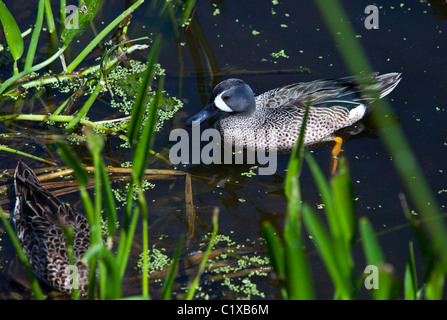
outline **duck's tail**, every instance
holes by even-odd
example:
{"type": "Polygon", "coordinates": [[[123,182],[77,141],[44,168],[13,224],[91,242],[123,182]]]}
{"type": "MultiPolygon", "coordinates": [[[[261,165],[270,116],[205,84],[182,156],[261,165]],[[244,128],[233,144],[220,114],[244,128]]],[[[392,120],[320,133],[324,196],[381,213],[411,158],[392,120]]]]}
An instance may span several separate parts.
{"type": "Polygon", "coordinates": [[[383,74],[375,76],[376,83],[370,87],[366,88],[368,89],[375,90],[380,90],[380,93],[379,98],[382,98],[387,95],[398,85],[401,80],[401,73],[394,72],[392,73],[383,74]]]}

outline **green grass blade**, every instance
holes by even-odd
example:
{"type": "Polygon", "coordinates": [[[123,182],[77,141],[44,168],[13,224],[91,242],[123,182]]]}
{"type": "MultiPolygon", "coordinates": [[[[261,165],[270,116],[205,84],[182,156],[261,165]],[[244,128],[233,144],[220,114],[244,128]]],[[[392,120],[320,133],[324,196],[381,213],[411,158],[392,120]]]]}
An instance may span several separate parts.
{"type": "Polygon", "coordinates": [[[321,196],[324,206],[327,218],[330,228],[333,237],[337,239],[341,237],[340,233],[341,233],[337,217],[335,204],[330,186],[328,182],[321,169],[313,157],[310,153],[306,152],[304,155],[307,164],[312,174],[321,196]]]}
{"type": "Polygon", "coordinates": [[[61,46],[59,42],[58,34],[57,34],[55,21],[51,5],[51,1],[49,0],[45,0],[45,6],[44,10],[46,23],[46,28],[48,36],[48,48],[49,52],[55,52],[61,46]]]}
{"type": "Polygon", "coordinates": [[[362,239],[362,243],[368,265],[374,268],[372,272],[376,272],[377,278],[373,281],[377,281],[377,288],[371,291],[373,298],[377,300],[387,300],[396,298],[397,288],[394,278],[394,271],[391,265],[386,263],[385,258],[378,242],[375,236],[373,228],[367,218],[362,217],[359,222],[360,226],[360,232],[362,239]]]}
{"type": "MultiPolygon", "coordinates": [[[[428,221],[427,226],[434,250],[441,258],[443,267],[447,272],[447,250],[442,250],[447,242],[447,228],[444,221],[436,218],[440,216],[440,207],[435,198],[412,150],[400,126],[390,125],[386,123],[387,119],[381,116],[373,108],[371,114],[375,124],[389,128],[381,134],[382,139],[393,160],[395,167],[414,203],[418,212],[428,221]]],[[[359,74],[363,72],[369,75],[373,71],[360,44],[359,40],[355,37],[355,33],[343,8],[339,1],[314,0],[328,27],[346,65],[352,74],[359,74]]],[[[377,107],[387,113],[392,114],[392,110],[386,99],[380,99],[377,103],[377,107]]]]}
{"type": "Polygon", "coordinates": [[[196,1],[197,0],[187,0],[186,6],[183,12],[181,22],[183,24],[189,20],[191,15],[192,11],[194,8],[196,1]]]}
{"type": "Polygon", "coordinates": [[[445,271],[443,270],[443,266],[439,265],[435,265],[437,266],[432,270],[431,271],[426,281],[426,285],[425,289],[426,293],[426,298],[429,300],[441,300],[443,295],[445,282],[445,271]]]}
{"type": "Polygon", "coordinates": [[[188,290],[185,300],[192,300],[194,296],[195,291],[199,283],[200,277],[204,271],[207,262],[212,249],[214,245],[218,230],[218,216],[219,218],[218,208],[215,208],[213,212],[212,221],[213,225],[213,229],[210,237],[208,246],[203,256],[203,258],[199,266],[198,272],[196,276],[193,280],[188,290]]]}
{"type": "Polygon", "coordinates": [[[66,9],[67,7],[66,0],[60,0],[59,3],[59,12],[60,30],[61,34],[64,33],[65,28],[66,16],[66,9]]]}
{"type": "Polygon", "coordinates": [[[54,18],[51,6],[51,4],[50,0],[43,0],[46,2],[45,5],[45,12],[47,27],[49,35],[57,33],[56,32],[56,27],[54,18]]]}
{"type": "MultiPolygon", "coordinates": [[[[285,185],[284,189],[285,193],[289,200],[291,199],[291,195],[290,197],[292,187],[291,184],[292,179],[297,179],[299,175],[302,165],[302,157],[304,149],[304,135],[308,117],[309,113],[310,101],[306,105],[306,110],[304,115],[303,120],[298,139],[293,149],[290,157],[287,171],[285,179],[285,185]]],[[[301,202],[301,198],[295,200],[298,202],[301,202]]]]}
{"type": "Polygon", "coordinates": [[[351,299],[351,282],[343,278],[343,273],[339,266],[335,248],[334,248],[332,240],[327,231],[319,220],[319,219],[312,209],[307,204],[303,204],[303,220],[307,229],[312,236],[316,244],[316,247],[330,275],[334,285],[334,287],[338,295],[342,299],[351,299]]]}
{"type": "Polygon", "coordinates": [[[374,231],[370,223],[367,218],[362,217],[359,222],[360,226],[360,231],[362,238],[362,242],[363,248],[368,264],[374,265],[378,266],[385,263],[385,258],[383,254],[382,250],[375,236],[374,231]]]}
{"type": "Polygon", "coordinates": [[[24,67],[25,70],[32,67],[38,42],[42,27],[44,14],[45,0],[39,0],[39,3],[37,13],[36,22],[33,31],[28,49],[24,67]]]}
{"type": "Polygon", "coordinates": [[[101,92],[102,91],[105,84],[101,76],[100,79],[97,84],[94,90],[87,101],[85,103],[81,109],[71,121],[66,125],[66,129],[69,130],[73,129],[87,114],[93,104],[96,100],[98,96],[101,92]]]}
{"type": "Polygon", "coordinates": [[[158,36],[153,43],[149,54],[146,69],[144,73],[141,85],[140,85],[138,94],[132,109],[132,113],[130,122],[128,128],[127,137],[128,135],[129,142],[133,150],[138,144],[138,136],[140,133],[142,122],[146,111],[146,107],[147,95],[150,89],[153,78],[155,71],[155,64],[158,59],[160,48],[161,36],[158,36]]]}
{"type": "MultiPolygon", "coordinates": [[[[88,44],[85,48],[67,67],[67,72],[72,72],[87,56],[98,44],[101,41],[124,19],[130,14],[145,1],[143,0],[137,0],[134,4],[116,18],[104,29],[88,44]]],[[[69,43],[77,33],[72,31],[66,31],[72,29],[65,29],[65,33],[62,37],[63,44],[69,43]]],[[[84,17],[86,23],[87,21],[91,18],[89,17],[84,17]]],[[[92,12],[98,9],[96,8],[92,8],[92,12]]],[[[93,4],[96,6],[97,4],[93,4]]],[[[96,1],[97,2],[101,1],[96,1]]]]}
{"type": "MultiPolygon", "coordinates": [[[[147,66],[134,105],[130,122],[128,129],[128,137],[131,142],[133,152],[132,181],[129,186],[128,200],[126,206],[126,214],[123,225],[124,233],[122,230],[118,251],[118,256],[121,261],[127,260],[128,253],[135,228],[138,215],[141,210],[143,221],[143,226],[147,225],[147,208],[141,186],[142,181],[149,156],[149,152],[154,138],[154,129],[156,121],[157,110],[161,95],[163,84],[163,78],[153,100],[145,122],[143,123],[144,116],[147,111],[147,96],[154,73],[154,65],[157,61],[159,49],[160,36],[154,42],[153,46],[149,54],[147,66]],[[133,206],[133,202],[134,184],[139,193],[137,206],[133,206]],[[131,130],[135,130],[135,137],[129,134],[131,130]]],[[[147,254],[147,228],[143,228],[143,254],[147,254]]],[[[146,275],[143,273],[143,296],[148,297],[148,284],[146,275]]],[[[147,259],[143,255],[143,263],[147,263],[147,259]]],[[[124,267],[120,271],[124,273],[124,267]]]]}
{"type": "Polygon", "coordinates": [[[153,143],[155,135],[155,129],[157,118],[158,107],[160,103],[162,97],[162,93],[164,82],[164,77],[162,77],[159,82],[159,86],[150,106],[149,113],[147,117],[146,121],[143,125],[141,136],[135,149],[133,160],[133,168],[135,168],[138,179],[138,181],[142,181],[147,164],[150,153],[153,143]]]}
{"type": "Polygon", "coordinates": [[[271,266],[278,277],[279,285],[283,299],[287,299],[288,297],[285,268],[285,260],[283,244],[270,223],[266,221],[263,225],[263,237],[264,237],[271,266]]]}
{"type": "Polygon", "coordinates": [[[170,300],[171,298],[172,287],[174,282],[177,268],[179,261],[181,250],[183,243],[184,239],[184,235],[181,235],[177,244],[177,246],[173,256],[171,265],[170,266],[169,271],[167,275],[163,284],[162,292],[161,297],[162,300],[170,300]]]}
{"type": "Polygon", "coordinates": [[[356,231],[355,216],[355,209],[347,169],[344,161],[340,161],[340,170],[332,179],[331,183],[329,184],[320,168],[310,153],[305,153],[305,159],[308,164],[321,195],[329,227],[330,236],[337,263],[343,275],[343,281],[349,282],[352,278],[353,266],[352,256],[350,251],[356,231]]]}
{"type": "Polygon", "coordinates": [[[41,63],[23,71],[9,78],[1,84],[0,89],[0,95],[11,85],[16,81],[21,78],[33,72],[35,72],[45,67],[50,64],[60,56],[66,49],[66,47],[62,47],[55,53],[49,58],[41,63]]]}
{"type": "MultiPolygon", "coordinates": [[[[84,31],[92,21],[96,14],[102,0],[85,0],[81,2],[85,6],[83,6],[87,10],[80,10],[80,8],[72,15],[72,19],[78,19],[77,24],[70,28],[64,28],[61,35],[61,39],[64,45],[68,45],[73,39],[84,32],[84,31]]],[[[64,20],[60,22],[66,22],[64,20]]]]}
{"type": "Polygon", "coordinates": [[[280,239],[276,233],[276,232],[272,226],[268,221],[263,224],[263,233],[266,243],[268,253],[271,265],[273,269],[279,276],[284,278],[285,274],[285,268],[284,261],[285,261],[283,244],[282,244],[280,239]]]}
{"type": "Polygon", "coordinates": [[[115,234],[116,230],[117,215],[115,199],[113,193],[109,178],[105,166],[103,162],[100,163],[101,180],[103,185],[104,205],[104,210],[106,215],[108,226],[108,236],[111,237],[115,234]]]}
{"type": "Polygon", "coordinates": [[[2,145],[0,145],[0,151],[3,151],[12,153],[20,155],[34,159],[51,165],[55,165],[57,164],[53,162],[27,153],[2,145]]]}
{"type": "Polygon", "coordinates": [[[290,214],[285,225],[284,237],[285,274],[288,284],[288,298],[293,300],[300,299],[314,299],[314,295],[310,270],[307,260],[302,239],[301,225],[297,214],[291,216],[290,214]]]}
{"type": "Polygon", "coordinates": [[[88,175],[82,166],[78,159],[73,153],[68,146],[64,143],[56,142],[56,146],[58,147],[59,155],[66,164],[74,170],[73,174],[80,186],[86,186],[88,182],[88,175]]]}
{"type": "Polygon", "coordinates": [[[24,50],[24,45],[22,35],[18,26],[14,18],[9,11],[3,2],[4,1],[0,1],[0,20],[3,26],[5,37],[9,48],[11,53],[14,60],[14,74],[18,73],[17,61],[20,59],[23,54],[24,50]]]}
{"type": "MultiPolygon", "coordinates": [[[[86,188],[88,181],[88,175],[79,160],[65,143],[56,142],[56,146],[58,147],[58,153],[62,160],[73,169],[73,175],[78,182],[80,195],[84,206],[85,213],[90,225],[90,241],[91,247],[101,242],[101,230],[95,222],[95,209],[92,203],[86,188]]],[[[89,270],[88,299],[93,299],[95,295],[96,266],[97,266],[96,260],[89,260],[89,270]]]]}
{"type": "Polygon", "coordinates": [[[408,262],[406,266],[404,280],[404,298],[407,300],[416,300],[418,293],[418,286],[415,261],[413,246],[413,244],[410,240],[409,247],[409,257],[408,262]]]}
{"type": "Polygon", "coordinates": [[[334,177],[331,182],[331,186],[334,202],[336,205],[336,215],[341,235],[346,245],[350,247],[354,242],[356,238],[357,228],[357,218],[354,197],[354,193],[347,165],[346,158],[342,157],[339,164],[339,171],[334,177]]]}
{"type": "Polygon", "coordinates": [[[23,251],[19,241],[15,232],[10,224],[6,218],[3,211],[0,206],[0,218],[11,240],[20,261],[25,270],[27,276],[30,282],[32,290],[37,300],[42,300],[45,298],[42,292],[39,284],[37,279],[32,271],[31,266],[23,251]]]}
{"type": "Polygon", "coordinates": [[[116,260],[112,253],[108,250],[100,243],[91,246],[83,258],[84,262],[89,264],[95,261],[99,261],[100,267],[99,265],[100,272],[99,272],[102,277],[100,281],[101,295],[103,299],[117,299],[121,297],[121,278],[119,272],[119,268],[116,260]]]}

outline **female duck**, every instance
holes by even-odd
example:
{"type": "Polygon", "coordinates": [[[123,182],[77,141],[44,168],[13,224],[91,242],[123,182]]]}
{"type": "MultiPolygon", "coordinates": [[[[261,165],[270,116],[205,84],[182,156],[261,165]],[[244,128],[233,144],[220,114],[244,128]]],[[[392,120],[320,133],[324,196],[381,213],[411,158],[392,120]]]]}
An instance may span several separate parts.
{"type": "Polygon", "coordinates": [[[89,267],[81,261],[89,246],[90,238],[89,225],[87,219],[62,202],[42,186],[34,172],[26,165],[20,161],[17,166],[15,173],[16,204],[14,212],[11,218],[24,252],[35,274],[43,281],[52,287],[64,293],[71,294],[74,288],[78,289],[81,296],[85,295],[87,291],[89,267]],[[63,228],[73,228],[73,265],[70,263],[63,228]]]}

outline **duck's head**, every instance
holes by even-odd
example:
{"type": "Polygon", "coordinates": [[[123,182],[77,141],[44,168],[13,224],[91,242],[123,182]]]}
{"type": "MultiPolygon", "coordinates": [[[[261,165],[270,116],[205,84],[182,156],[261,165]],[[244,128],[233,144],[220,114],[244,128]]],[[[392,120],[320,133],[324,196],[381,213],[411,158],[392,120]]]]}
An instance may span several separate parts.
{"type": "Polygon", "coordinates": [[[215,87],[211,96],[206,106],[198,113],[187,120],[187,125],[190,126],[196,123],[201,123],[210,118],[219,112],[223,112],[234,115],[249,115],[255,111],[256,105],[253,92],[249,85],[248,85],[243,81],[239,79],[229,79],[221,82],[215,87]]]}

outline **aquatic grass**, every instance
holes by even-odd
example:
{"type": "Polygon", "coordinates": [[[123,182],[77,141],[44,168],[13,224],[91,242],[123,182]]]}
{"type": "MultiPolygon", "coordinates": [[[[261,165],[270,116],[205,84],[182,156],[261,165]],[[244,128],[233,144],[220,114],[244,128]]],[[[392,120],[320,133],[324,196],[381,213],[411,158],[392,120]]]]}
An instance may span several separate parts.
{"type": "MultiPolygon", "coordinates": [[[[412,150],[400,127],[401,126],[390,126],[381,136],[385,146],[392,157],[396,170],[403,181],[404,185],[424,223],[424,231],[419,231],[418,239],[423,245],[424,255],[429,257],[426,261],[429,272],[425,274],[426,287],[434,290],[427,289],[428,298],[434,298],[438,299],[442,297],[442,289],[447,269],[447,252],[444,245],[447,241],[447,230],[444,220],[440,219],[441,215],[438,204],[435,198],[412,150]],[[431,297],[429,292],[434,293],[431,297]]],[[[346,15],[339,1],[333,1],[329,3],[319,0],[315,1],[333,36],[334,41],[338,43],[341,55],[352,74],[356,74],[363,71],[369,74],[372,70],[364,52],[355,37],[351,27],[347,22],[346,15]]],[[[386,99],[380,99],[377,104],[388,113],[393,113],[386,99]]],[[[373,110],[372,115],[376,124],[388,121],[373,110]]]]}
{"type": "Polygon", "coordinates": [[[419,297],[418,282],[417,278],[416,267],[413,242],[411,240],[409,243],[409,256],[405,271],[404,280],[404,296],[405,300],[417,300],[419,297]]]}
{"type": "MultiPolygon", "coordinates": [[[[126,267],[131,244],[139,212],[141,211],[143,231],[143,269],[147,269],[148,261],[147,251],[148,247],[148,216],[144,193],[142,191],[141,184],[148,159],[148,147],[150,150],[153,136],[159,99],[154,98],[146,122],[142,122],[145,112],[135,113],[131,117],[139,117],[141,121],[131,121],[131,124],[140,124],[141,136],[136,137],[137,142],[134,146],[133,150],[134,154],[130,186],[128,193],[128,202],[126,206],[126,219],[132,221],[130,224],[126,223],[121,231],[118,250],[115,258],[108,251],[101,247],[98,238],[92,245],[102,258],[104,254],[106,259],[99,261],[100,274],[104,274],[109,275],[106,281],[104,277],[100,280],[100,292],[107,291],[102,298],[107,298],[112,297],[117,298],[121,297],[120,287],[126,267]],[[135,187],[138,191],[137,205],[133,206],[133,193],[135,187]],[[108,283],[113,284],[110,294],[108,288],[108,283]]],[[[101,192],[101,184],[105,183],[109,184],[108,180],[102,181],[107,176],[104,165],[100,157],[100,151],[102,148],[98,139],[96,144],[92,144],[90,150],[93,155],[95,167],[95,172],[96,194],[95,198],[96,206],[96,228],[99,228],[99,223],[101,199],[99,195],[101,192]]],[[[158,55],[159,46],[155,45],[151,50],[149,54],[147,70],[145,72],[145,77],[153,77],[152,69],[158,55]]],[[[135,100],[135,109],[142,110],[142,104],[146,105],[145,100],[140,97],[146,94],[149,81],[145,81],[140,87],[139,92],[140,99],[135,100]]],[[[143,273],[142,284],[142,297],[149,298],[148,277],[147,273],[143,273]]],[[[109,206],[115,207],[111,189],[106,193],[109,206]]],[[[116,213],[107,218],[114,222],[116,213]]],[[[153,43],[157,44],[161,41],[159,39],[153,43]]],[[[162,85],[157,92],[160,94],[162,85]]],[[[129,130],[136,129],[129,126],[129,130]]],[[[87,141],[95,140],[91,138],[87,141]]]]}
{"type": "Polygon", "coordinates": [[[18,26],[14,18],[9,11],[3,2],[4,1],[0,1],[0,21],[2,24],[4,30],[4,34],[14,61],[14,65],[13,69],[15,74],[19,73],[17,62],[22,57],[24,50],[24,45],[22,35],[18,26]]]}
{"type": "Polygon", "coordinates": [[[7,233],[11,240],[15,250],[22,265],[26,273],[28,279],[31,285],[32,291],[37,300],[41,300],[46,299],[42,291],[38,280],[34,274],[32,270],[31,266],[24,253],[19,240],[13,228],[5,216],[2,208],[0,205],[0,218],[5,228],[7,233]]]}
{"type": "MultiPolygon", "coordinates": [[[[298,204],[288,197],[288,204],[294,203],[293,207],[288,209],[285,221],[283,240],[284,246],[275,234],[269,223],[264,223],[264,235],[269,255],[273,269],[278,276],[280,286],[283,297],[287,299],[314,299],[315,296],[309,264],[305,251],[305,244],[296,236],[303,233],[303,228],[308,232],[317,252],[321,258],[332,281],[334,288],[334,299],[358,299],[361,283],[363,279],[363,274],[359,278],[354,271],[354,262],[352,249],[357,240],[357,228],[359,228],[362,243],[368,264],[378,267],[379,275],[380,290],[372,290],[372,299],[389,299],[396,298],[400,288],[390,265],[386,263],[379,244],[368,220],[362,217],[357,224],[354,195],[346,159],[341,156],[338,170],[330,181],[326,179],[318,165],[309,152],[304,152],[304,158],[309,167],[324,204],[327,227],[310,205],[304,202],[298,204]],[[288,270],[287,265],[287,260],[292,261],[290,255],[298,257],[288,270]],[[300,219],[292,219],[288,216],[295,211],[300,213],[300,219]],[[287,246],[292,249],[288,253],[287,246]]],[[[300,199],[300,190],[297,183],[294,193],[287,193],[300,199]]],[[[293,180],[288,182],[293,187],[293,180]]]]}
{"type": "Polygon", "coordinates": [[[314,299],[314,291],[308,263],[303,249],[304,245],[302,233],[302,218],[303,210],[299,182],[299,178],[303,162],[304,142],[304,134],[309,112],[310,101],[308,101],[302,124],[300,131],[298,140],[291,154],[287,171],[284,190],[288,201],[286,218],[284,224],[283,240],[282,242],[269,222],[263,223],[263,232],[272,266],[280,281],[280,287],[283,298],[288,299],[314,299]]]}
{"type": "MultiPolygon", "coordinates": [[[[435,220],[431,219],[440,216],[439,207],[435,199],[427,181],[418,164],[417,159],[404,135],[400,126],[387,126],[389,130],[382,132],[381,137],[387,150],[392,157],[396,170],[403,181],[408,193],[415,204],[417,210],[423,218],[427,218],[427,228],[433,245],[442,262],[443,267],[447,273],[447,250],[443,250],[443,244],[447,243],[447,229],[443,220],[435,220]]],[[[358,74],[363,72],[367,74],[372,72],[372,69],[361,46],[355,36],[346,14],[339,1],[332,1],[329,3],[323,0],[314,0],[323,17],[339,49],[341,55],[352,74],[358,74]]],[[[378,106],[387,113],[392,114],[392,110],[386,99],[382,99],[378,101],[378,106]]],[[[388,120],[380,116],[373,108],[372,113],[373,119],[376,124],[382,124],[388,120]]]]}
{"type": "MultiPolygon", "coordinates": [[[[117,17],[102,30],[78,55],[67,67],[67,72],[71,72],[75,70],[78,66],[87,56],[117,25],[142,4],[145,0],[138,0],[132,5],[117,17]]],[[[77,35],[77,32],[69,31],[74,29],[65,29],[62,38],[64,44],[70,43],[72,38],[77,35]]],[[[82,28],[86,28],[93,18],[95,16],[86,14],[84,19],[80,23],[82,28]]],[[[99,5],[100,1],[96,1],[99,5]]],[[[98,9],[95,6],[94,10],[98,9]]],[[[90,11],[87,12],[90,13],[90,11]]]]}
{"type": "MultiPolygon", "coordinates": [[[[327,225],[321,221],[310,205],[301,202],[299,186],[293,177],[298,176],[300,165],[294,150],[291,157],[284,190],[288,200],[288,206],[292,204],[301,213],[305,228],[309,233],[316,250],[324,263],[333,283],[335,299],[357,299],[363,279],[366,288],[370,277],[377,276],[375,287],[370,288],[371,298],[384,300],[395,299],[403,295],[404,299],[441,299],[445,280],[447,251],[442,249],[441,243],[446,243],[447,234],[439,209],[410,149],[399,127],[391,127],[383,136],[385,145],[395,161],[396,168],[423,219],[417,219],[410,213],[404,195],[400,195],[406,217],[416,236],[425,262],[424,285],[418,289],[413,244],[409,243],[409,257],[405,271],[404,285],[397,279],[392,265],[387,262],[372,226],[368,219],[363,217],[357,222],[353,189],[346,160],[342,156],[337,173],[328,181],[310,154],[306,152],[304,156],[321,196],[324,206],[327,225]],[[352,254],[352,248],[356,240],[358,230],[367,265],[365,272],[377,270],[378,274],[368,276],[362,275],[358,279],[354,272],[354,262],[352,254]],[[293,172],[289,169],[293,162],[293,172]]],[[[344,59],[353,74],[371,73],[368,62],[347,22],[348,20],[338,1],[329,2],[316,0],[316,3],[329,27],[344,59]]],[[[287,273],[284,261],[285,248],[271,227],[267,222],[264,226],[264,234],[272,266],[277,275],[283,298],[292,298],[292,281],[310,282],[310,272],[295,269],[295,274],[287,273]]],[[[296,234],[301,233],[301,225],[298,220],[294,225],[296,234]]],[[[380,100],[387,113],[391,110],[385,100],[380,100]]],[[[285,225],[284,231],[284,245],[291,241],[286,238],[287,229],[285,225]]],[[[288,207],[285,224],[289,221],[291,211],[288,207]]],[[[384,122],[383,118],[376,115],[375,121],[384,122]]],[[[303,247],[297,250],[305,252],[303,247]]]]}
{"type": "Polygon", "coordinates": [[[198,271],[196,276],[195,276],[188,289],[185,300],[192,300],[199,283],[201,275],[202,275],[205,269],[207,261],[208,261],[211,251],[216,239],[218,228],[218,224],[219,210],[216,206],[213,211],[212,218],[212,223],[213,227],[207,248],[200,263],[198,271]]]}
{"type": "Polygon", "coordinates": [[[45,6],[45,0],[39,0],[35,26],[34,26],[31,38],[28,49],[24,67],[25,70],[31,68],[34,60],[36,50],[38,43],[39,37],[42,29],[44,12],[45,6]]]}
{"type": "Polygon", "coordinates": [[[48,164],[55,165],[56,165],[55,163],[49,160],[41,158],[36,156],[19,150],[2,145],[0,145],[0,151],[4,151],[20,155],[37,160],[41,161],[48,164]]]}
{"type": "MultiPolygon", "coordinates": [[[[65,28],[62,32],[61,37],[61,47],[49,58],[38,64],[16,73],[11,77],[2,82],[0,86],[0,95],[3,95],[6,90],[18,80],[31,73],[36,72],[49,65],[61,56],[77,36],[78,37],[92,21],[101,2],[100,0],[90,0],[82,3],[88,3],[87,10],[88,11],[84,12],[78,8],[79,20],[79,27],[70,29],[65,28]]],[[[65,71],[69,73],[75,70],[75,69],[87,56],[95,46],[107,36],[116,26],[139,6],[145,1],[143,0],[139,0],[122,13],[103,29],[75,58],[66,69],[65,71]]],[[[50,37],[56,36],[54,18],[51,12],[51,7],[48,0],[45,5],[45,10],[47,25],[49,29],[50,37]]],[[[33,33],[33,41],[37,41],[38,35],[33,33]]],[[[16,41],[18,41],[18,36],[16,31],[16,41]]]]}
{"type": "Polygon", "coordinates": [[[360,231],[362,238],[362,243],[368,265],[378,268],[378,286],[371,291],[373,299],[380,300],[385,300],[396,299],[399,291],[397,281],[394,276],[394,271],[391,265],[386,262],[385,257],[379,244],[370,222],[366,218],[362,217],[359,222],[360,231]]]}
{"type": "Polygon", "coordinates": [[[62,31],[60,32],[64,32],[67,15],[66,17],[66,9],[67,7],[66,0],[60,0],[59,3],[59,22],[60,20],[59,29],[62,31]]]}
{"type": "MultiPolygon", "coordinates": [[[[131,143],[133,154],[133,166],[127,199],[124,224],[119,243],[117,255],[122,262],[127,261],[139,212],[142,211],[143,227],[143,270],[148,270],[148,241],[147,208],[144,195],[142,191],[141,184],[148,159],[150,149],[153,141],[159,97],[162,89],[160,86],[151,106],[148,117],[144,123],[144,121],[147,92],[154,76],[154,66],[159,55],[161,37],[158,37],[154,42],[152,47],[149,53],[147,65],[143,78],[144,79],[140,85],[137,98],[134,103],[133,111],[128,129],[128,136],[131,143]],[[138,190],[138,198],[136,207],[133,204],[133,196],[134,190],[138,190]]],[[[143,274],[143,297],[149,298],[148,285],[148,276],[145,271],[143,274]]],[[[121,264],[120,273],[124,277],[125,264],[121,264]]]]}
{"type": "Polygon", "coordinates": [[[72,129],[78,124],[81,119],[85,118],[90,108],[96,100],[98,96],[102,91],[105,85],[103,78],[102,74],[95,88],[92,93],[89,97],[88,99],[77,113],[73,118],[65,127],[68,131],[72,129]]]}
{"type": "Polygon", "coordinates": [[[332,180],[330,184],[323,178],[323,174],[312,156],[307,152],[305,157],[321,195],[324,205],[329,231],[325,230],[312,208],[306,204],[303,211],[303,218],[306,226],[316,243],[316,247],[323,259],[333,281],[336,292],[336,297],[343,299],[350,299],[355,294],[353,276],[352,278],[353,266],[353,262],[350,251],[355,239],[356,224],[351,222],[355,221],[356,217],[351,186],[344,157],[340,159],[339,170],[332,180]]]}
{"type": "Polygon", "coordinates": [[[174,282],[180,256],[181,250],[184,240],[184,236],[180,235],[175,252],[174,253],[171,264],[169,268],[169,271],[164,281],[161,295],[161,299],[164,300],[169,300],[171,299],[172,289],[174,282]]]}
{"type": "MultiPolygon", "coordinates": [[[[100,77],[93,92],[76,116],[62,116],[61,113],[80,92],[76,92],[57,110],[55,115],[3,115],[2,120],[52,121],[65,123],[68,130],[74,128],[78,123],[86,126],[85,130],[87,146],[93,160],[93,167],[84,167],[81,161],[65,143],[56,142],[60,158],[72,169],[65,171],[72,173],[78,182],[78,188],[84,207],[85,214],[90,224],[90,248],[82,260],[90,266],[89,276],[88,299],[116,299],[122,297],[122,285],[136,226],[140,216],[142,225],[143,269],[148,265],[148,210],[141,182],[147,173],[156,177],[162,175],[185,175],[185,187],[186,211],[189,222],[193,216],[191,178],[189,174],[170,170],[146,170],[150,154],[154,153],[151,148],[154,139],[158,105],[161,103],[164,78],[160,78],[156,92],[151,98],[151,105],[147,105],[148,93],[155,75],[155,65],[159,55],[161,39],[157,36],[148,55],[147,65],[137,98],[134,102],[129,124],[127,130],[133,157],[123,226],[120,230],[116,252],[111,252],[112,236],[117,233],[116,223],[117,219],[115,200],[110,186],[109,171],[102,158],[104,143],[102,136],[94,133],[90,128],[100,129],[108,133],[119,134],[87,119],[86,114],[106,82],[105,70],[117,62],[117,58],[107,59],[116,46],[106,52],[100,64],[81,71],[81,74],[100,72],[100,77]],[[94,198],[89,195],[89,177],[87,169],[92,171],[94,176],[94,198]],[[108,224],[105,242],[101,224],[103,214],[108,224]],[[132,199],[136,190],[137,199],[132,199]]],[[[96,13],[98,1],[93,0],[82,2],[88,8],[88,12],[79,12],[81,27],[75,31],[60,26],[61,39],[52,40],[53,45],[61,40],[61,47],[48,59],[37,65],[30,65],[34,55],[41,28],[40,22],[45,14],[52,38],[56,33],[56,27],[49,0],[39,1],[39,10],[35,29],[33,31],[33,47],[29,47],[27,68],[2,83],[0,93],[11,93],[14,88],[9,86],[15,81],[32,72],[37,71],[53,62],[63,54],[70,44],[91,22],[96,13]]],[[[112,22],[77,56],[67,68],[68,72],[73,71],[84,59],[87,55],[121,20],[125,18],[144,1],[140,0],[136,2],[112,22]]],[[[162,298],[170,298],[183,239],[183,235],[179,241],[168,276],[163,287],[162,298]]],[[[52,83],[64,77],[75,77],[79,75],[67,73],[56,77],[46,77],[21,84],[23,86],[52,83]]],[[[148,275],[142,274],[142,298],[150,298],[148,275]]],[[[70,230],[66,229],[67,247],[70,251],[70,230]]],[[[204,258],[199,274],[203,271],[206,262],[204,258]]],[[[217,232],[217,221],[213,220],[215,233],[217,232]]],[[[65,14],[61,10],[58,15],[65,19],[65,14]]],[[[60,0],[61,9],[65,5],[65,1],[60,0]]],[[[36,295],[40,297],[39,292],[33,285],[36,295]]],[[[51,176],[62,174],[57,172],[51,176]]]]}

